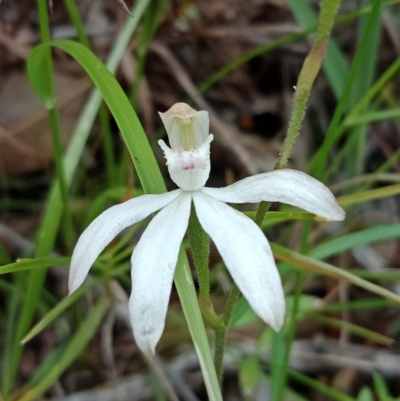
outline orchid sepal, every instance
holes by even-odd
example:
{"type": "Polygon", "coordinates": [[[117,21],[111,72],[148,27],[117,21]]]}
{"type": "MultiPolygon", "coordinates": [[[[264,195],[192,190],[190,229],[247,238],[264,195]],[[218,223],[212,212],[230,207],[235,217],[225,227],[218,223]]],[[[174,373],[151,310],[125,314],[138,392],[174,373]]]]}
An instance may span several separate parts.
{"type": "Polygon", "coordinates": [[[289,169],[282,169],[249,177],[223,188],[212,188],[206,187],[202,189],[203,192],[223,202],[232,203],[257,203],[262,201],[275,202],[282,202],[297,207],[324,218],[329,221],[340,221],[344,219],[345,213],[343,209],[339,206],[330,190],[322,183],[310,176],[300,171],[289,169]]]}

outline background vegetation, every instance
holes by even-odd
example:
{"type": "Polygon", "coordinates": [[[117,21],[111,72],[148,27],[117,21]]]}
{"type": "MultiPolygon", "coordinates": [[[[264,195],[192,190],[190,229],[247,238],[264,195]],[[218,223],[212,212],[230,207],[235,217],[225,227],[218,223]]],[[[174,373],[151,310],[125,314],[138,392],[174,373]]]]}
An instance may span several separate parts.
{"type": "MultiPolygon", "coordinates": [[[[98,259],[87,283],[67,299],[68,260],[79,234],[104,208],[143,193],[160,193],[172,187],[157,140],[165,135],[157,113],[182,100],[211,113],[211,131],[217,137],[211,148],[212,172],[208,186],[224,186],[249,175],[287,166],[307,172],[329,186],[348,215],[343,223],[324,223],[313,216],[272,203],[251,211],[248,205],[241,209],[261,224],[272,244],[287,295],[287,317],[284,329],[276,334],[256,317],[242,297],[232,311],[227,337],[222,394],[223,400],[392,400],[400,397],[399,308],[399,196],[400,191],[398,77],[400,66],[399,0],[322,1],[290,0],[205,0],[191,1],[139,0],[135,2],[70,0],[62,2],[4,0],[0,4],[0,153],[1,157],[0,290],[0,399],[24,401],[40,399],[75,400],[222,399],[208,348],[215,336],[209,324],[203,324],[193,287],[183,285],[187,272],[188,241],[181,254],[165,330],[155,359],[144,360],[133,341],[127,314],[127,299],[130,289],[129,256],[147,222],[139,223],[119,236],[98,259]]],[[[232,287],[230,279],[215,248],[211,247],[210,262],[211,299],[217,312],[221,314],[232,287]]]]}

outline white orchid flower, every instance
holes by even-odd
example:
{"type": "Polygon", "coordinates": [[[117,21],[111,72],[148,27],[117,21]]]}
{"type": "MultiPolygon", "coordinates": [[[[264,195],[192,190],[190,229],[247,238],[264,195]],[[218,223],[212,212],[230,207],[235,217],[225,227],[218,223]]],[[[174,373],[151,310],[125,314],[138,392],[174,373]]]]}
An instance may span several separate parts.
{"type": "Polygon", "coordinates": [[[94,261],[115,236],[127,227],[140,221],[156,211],[161,210],[149,224],[132,253],[132,290],[129,303],[130,317],[134,336],[139,347],[145,353],[154,351],[163,331],[179,249],[187,228],[192,201],[201,225],[214,242],[233,279],[248,302],[261,319],[278,331],[284,323],[285,301],[281,282],[268,241],[260,229],[250,218],[230,207],[226,203],[254,203],[262,201],[283,202],[331,220],[343,220],[345,215],[328,188],[313,178],[301,172],[287,169],[274,171],[247,178],[225,188],[210,188],[204,187],[210,173],[210,144],[214,137],[209,132],[209,119],[207,111],[196,111],[184,103],[177,103],[166,112],[160,114],[168,135],[171,149],[160,139],[159,144],[164,151],[171,178],[180,188],[160,195],[143,195],[110,208],[97,217],[82,234],[73,252],[69,280],[69,292],[73,292],[81,285],[94,261]]]}

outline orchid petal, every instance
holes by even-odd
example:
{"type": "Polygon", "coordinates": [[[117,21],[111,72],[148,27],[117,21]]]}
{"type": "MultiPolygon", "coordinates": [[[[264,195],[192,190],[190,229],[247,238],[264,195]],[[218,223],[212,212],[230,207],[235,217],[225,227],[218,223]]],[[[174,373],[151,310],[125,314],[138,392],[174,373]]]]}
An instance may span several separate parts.
{"type": "Polygon", "coordinates": [[[69,278],[69,294],[73,292],[82,284],[95,260],[106,246],[110,243],[113,238],[125,228],[142,220],[149,215],[165,206],[179,196],[183,191],[179,189],[159,195],[145,195],[131,199],[119,205],[114,206],[108,209],[98,216],[88,227],[80,237],[74,250],[72,257],[69,278]]]}
{"type": "Polygon", "coordinates": [[[280,202],[304,209],[309,212],[325,218],[329,220],[336,220],[340,221],[344,219],[345,213],[339,205],[330,190],[320,182],[305,173],[289,169],[278,170],[249,177],[227,187],[221,188],[203,188],[202,191],[220,201],[232,203],[257,203],[261,201],[280,202]]]}
{"type": "Polygon", "coordinates": [[[137,345],[144,353],[155,352],[155,347],[162,334],[171,291],[172,283],[180,246],[188,225],[191,203],[191,193],[184,193],[162,209],[149,224],[134,250],[132,257],[132,290],[129,302],[130,317],[134,335],[137,345]]]}
{"type": "Polygon", "coordinates": [[[259,227],[248,217],[225,204],[201,192],[194,192],[193,199],[198,219],[203,228],[210,236],[214,242],[233,279],[255,312],[274,329],[278,331],[283,324],[285,309],[285,301],[281,282],[269,244],[259,227]]]}

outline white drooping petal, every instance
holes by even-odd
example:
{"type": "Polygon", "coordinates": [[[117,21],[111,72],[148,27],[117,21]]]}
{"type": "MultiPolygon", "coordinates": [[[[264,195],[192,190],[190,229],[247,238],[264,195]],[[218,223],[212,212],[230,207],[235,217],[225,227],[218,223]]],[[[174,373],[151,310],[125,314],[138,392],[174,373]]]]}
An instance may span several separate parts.
{"type": "Polygon", "coordinates": [[[82,234],[79,239],[74,250],[71,261],[69,277],[69,294],[73,292],[82,284],[95,260],[106,246],[110,243],[113,238],[125,228],[142,220],[152,213],[160,209],[172,201],[180,195],[182,191],[178,189],[161,195],[145,195],[131,199],[119,205],[114,206],[108,209],[98,216],[87,228],[82,234]]]}
{"type": "Polygon", "coordinates": [[[160,147],[163,149],[167,163],[168,168],[171,178],[178,186],[186,191],[196,191],[204,186],[209,177],[210,171],[210,144],[213,139],[213,135],[210,134],[202,145],[198,148],[187,151],[181,150],[172,150],[161,140],[158,142],[160,147]]]}
{"type": "Polygon", "coordinates": [[[161,210],[149,224],[134,250],[132,257],[132,290],[129,302],[130,317],[134,336],[138,346],[144,353],[153,352],[162,334],[171,291],[172,283],[180,246],[188,225],[191,205],[191,194],[183,192],[180,196],[161,210]]]}
{"type": "Polygon", "coordinates": [[[193,198],[197,216],[203,228],[210,236],[214,242],[233,279],[256,313],[275,330],[279,330],[283,324],[285,311],[285,301],[280,277],[268,242],[261,230],[252,220],[236,210],[200,191],[193,194],[193,198]]]}
{"type": "Polygon", "coordinates": [[[165,127],[169,139],[170,145],[173,150],[181,148],[187,150],[189,149],[184,144],[193,142],[192,147],[199,148],[205,141],[209,133],[209,116],[207,111],[196,111],[188,105],[184,103],[176,103],[165,113],[158,112],[165,127]],[[185,138],[185,136],[189,136],[189,138],[185,138]]]}
{"type": "Polygon", "coordinates": [[[339,206],[330,190],[320,182],[305,173],[289,169],[282,169],[249,177],[227,187],[221,188],[204,188],[203,191],[208,194],[221,201],[231,203],[256,203],[261,201],[280,202],[304,209],[309,212],[325,218],[329,220],[343,220],[345,216],[344,210],[339,206]]]}

